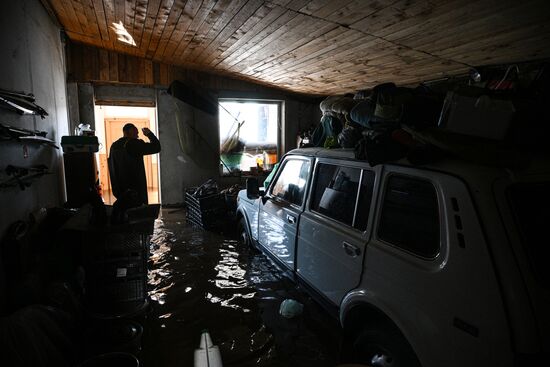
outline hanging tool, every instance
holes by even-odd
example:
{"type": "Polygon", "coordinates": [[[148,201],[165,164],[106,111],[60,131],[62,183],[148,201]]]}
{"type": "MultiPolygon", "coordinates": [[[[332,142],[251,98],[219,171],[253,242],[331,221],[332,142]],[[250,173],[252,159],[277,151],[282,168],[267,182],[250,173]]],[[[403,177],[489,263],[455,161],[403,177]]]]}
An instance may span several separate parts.
{"type": "Polygon", "coordinates": [[[51,172],[48,172],[48,167],[44,165],[38,165],[30,167],[23,167],[8,165],[4,170],[6,175],[11,177],[0,182],[0,188],[6,188],[15,186],[19,186],[20,189],[23,190],[31,185],[34,180],[41,177],[46,174],[51,174],[51,172]]]}
{"type": "Polygon", "coordinates": [[[22,92],[16,92],[0,89],[0,105],[21,114],[25,114],[40,115],[43,120],[48,114],[43,108],[34,103],[35,99],[34,95],[30,94],[26,94],[22,92]]]}

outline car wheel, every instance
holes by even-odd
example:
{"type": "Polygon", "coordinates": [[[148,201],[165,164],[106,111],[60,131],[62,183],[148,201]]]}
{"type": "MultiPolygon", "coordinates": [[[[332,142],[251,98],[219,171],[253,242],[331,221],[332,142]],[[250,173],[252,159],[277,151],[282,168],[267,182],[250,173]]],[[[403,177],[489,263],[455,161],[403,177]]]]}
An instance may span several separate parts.
{"type": "Polygon", "coordinates": [[[247,247],[252,248],[254,247],[251,240],[248,230],[246,221],[244,217],[243,217],[239,219],[238,225],[239,239],[242,244],[247,247]]]}
{"type": "Polygon", "coordinates": [[[365,364],[374,367],[420,367],[420,364],[413,350],[400,332],[393,327],[380,325],[375,327],[369,327],[357,333],[351,342],[348,358],[355,363],[365,364]]]}

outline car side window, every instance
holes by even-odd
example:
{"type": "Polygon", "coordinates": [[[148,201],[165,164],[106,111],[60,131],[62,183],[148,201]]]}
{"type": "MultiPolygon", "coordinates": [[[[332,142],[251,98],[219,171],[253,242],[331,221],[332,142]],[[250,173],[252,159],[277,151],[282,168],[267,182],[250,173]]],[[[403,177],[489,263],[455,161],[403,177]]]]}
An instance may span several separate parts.
{"type": "Polygon", "coordinates": [[[361,181],[361,185],[358,204],[357,212],[354,224],[354,227],[362,231],[366,230],[367,226],[372,199],[375,179],[375,173],[371,171],[367,170],[363,170],[363,176],[361,181]]]}
{"type": "Polygon", "coordinates": [[[271,191],[272,195],[294,204],[301,206],[303,201],[310,166],[310,162],[305,160],[291,159],[286,161],[279,176],[277,178],[271,191]]]}
{"type": "Polygon", "coordinates": [[[311,210],[315,211],[345,224],[352,225],[361,170],[357,168],[343,167],[330,164],[319,163],[317,170],[316,179],[314,184],[311,210]]]}
{"type": "Polygon", "coordinates": [[[440,245],[440,231],[438,202],[435,187],[429,181],[404,176],[396,175],[390,177],[387,183],[378,231],[379,238],[387,242],[425,258],[433,258],[439,253],[440,245]]]}

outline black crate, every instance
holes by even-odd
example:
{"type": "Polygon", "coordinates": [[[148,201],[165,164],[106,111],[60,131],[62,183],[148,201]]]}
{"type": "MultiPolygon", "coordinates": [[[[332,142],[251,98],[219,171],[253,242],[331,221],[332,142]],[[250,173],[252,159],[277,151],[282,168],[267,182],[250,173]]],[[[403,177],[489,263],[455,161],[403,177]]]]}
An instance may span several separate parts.
{"type": "Polygon", "coordinates": [[[87,300],[86,305],[89,312],[95,315],[102,315],[108,317],[120,317],[124,315],[132,314],[143,309],[147,302],[146,282],[144,278],[140,278],[123,282],[103,283],[96,284],[87,288],[86,298],[87,300]]]}
{"type": "Polygon", "coordinates": [[[224,220],[227,210],[226,200],[224,194],[218,194],[201,197],[194,197],[189,190],[186,194],[187,215],[186,217],[188,222],[206,229],[212,228],[217,226],[224,220]]]}
{"type": "Polygon", "coordinates": [[[95,263],[88,267],[87,272],[87,276],[91,284],[99,284],[121,282],[127,281],[130,279],[139,279],[146,278],[147,274],[147,263],[140,257],[132,257],[130,258],[119,258],[106,260],[95,263]]]}
{"type": "Polygon", "coordinates": [[[140,301],[144,300],[146,296],[146,292],[143,280],[141,279],[137,279],[124,282],[117,282],[104,284],[100,287],[92,288],[89,292],[95,295],[94,299],[101,300],[107,303],[113,303],[133,301],[140,301]]]}
{"type": "Polygon", "coordinates": [[[100,261],[118,258],[128,258],[139,257],[146,261],[148,256],[149,248],[149,234],[134,232],[90,232],[84,239],[84,258],[86,263],[93,263],[100,261]]]}
{"type": "Polygon", "coordinates": [[[202,228],[207,229],[213,228],[221,224],[224,220],[226,216],[226,211],[210,211],[202,212],[192,209],[188,208],[187,215],[187,220],[190,224],[198,226],[202,228]]]}
{"type": "Polygon", "coordinates": [[[225,198],[224,194],[217,194],[206,196],[200,197],[196,197],[191,194],[187,191],[185,200],[187,207],[191,207],[197,209],[201,211],[218,210],[225,210],[226,208],[225,198]]]}

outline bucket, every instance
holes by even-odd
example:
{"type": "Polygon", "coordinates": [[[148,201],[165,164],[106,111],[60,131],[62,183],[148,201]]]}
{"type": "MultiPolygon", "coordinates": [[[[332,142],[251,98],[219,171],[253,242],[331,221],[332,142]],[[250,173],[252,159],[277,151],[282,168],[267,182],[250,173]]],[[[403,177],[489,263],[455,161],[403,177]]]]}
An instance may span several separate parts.
{"type": "Polygon", "coordinates": [[[271,170],[273,167],[277,162],[277,154],[275,153],[268,153],[264,151],[263,154],[263,166],[264,170],[271,170]]]}
{"type": "Polygon", "coordinates": [[[232,153],[230,154],[221,154],[220,158],[224,164],[223,167],[228,169],[231,171],[239,170],[241,162],[243,155],[242,153],[232,153]]]}

